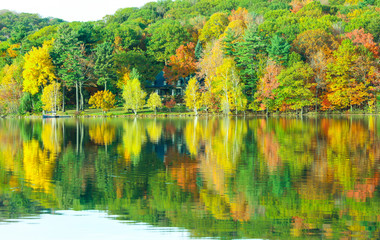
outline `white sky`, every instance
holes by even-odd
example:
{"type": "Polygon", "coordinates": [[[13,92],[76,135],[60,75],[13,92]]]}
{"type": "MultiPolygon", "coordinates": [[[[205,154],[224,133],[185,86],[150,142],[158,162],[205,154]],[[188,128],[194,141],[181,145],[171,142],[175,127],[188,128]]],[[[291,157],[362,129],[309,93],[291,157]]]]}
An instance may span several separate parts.
{"type": "Polygon", "coordinates": [[[107,15],[114,14],[117,9],[129,7],[142,7],[145,3],[154,1],[156,0],[0,0],[0,10],[5,9],[18,12],[33,13],[37,13],[43,17],[51,17],[60,18],[66,21],[93,21],[100,20],[107,15]]]}

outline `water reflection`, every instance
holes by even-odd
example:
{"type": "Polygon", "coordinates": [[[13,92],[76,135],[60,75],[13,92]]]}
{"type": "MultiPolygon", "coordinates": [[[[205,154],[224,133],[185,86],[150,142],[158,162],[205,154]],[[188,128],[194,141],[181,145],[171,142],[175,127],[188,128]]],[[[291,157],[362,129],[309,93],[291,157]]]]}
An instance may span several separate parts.
{"type": "Polygon", "coordinates": [[[284,238],[301,237],[337,239],[344,238],[379,238],[379,224],[380,144],[379,133],[380,121],[375,117],[360,118],[290,119],[197,118],[185,119],[136,119],[36,120],[0,120],[0,221],[60,210],[106,210],[120,221],[128,220],[142,222],[157,226],[187,228],[193,237],[256,238],[284,238]]]}

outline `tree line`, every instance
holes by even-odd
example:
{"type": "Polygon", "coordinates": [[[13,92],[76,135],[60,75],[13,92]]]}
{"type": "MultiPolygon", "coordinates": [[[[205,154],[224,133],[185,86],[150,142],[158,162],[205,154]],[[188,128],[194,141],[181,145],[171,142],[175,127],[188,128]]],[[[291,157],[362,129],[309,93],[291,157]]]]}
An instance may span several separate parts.
{"type": "Polygon", "coordinates": [[[380,101],[378,95],[380,81],[379,64],[380,18],[379,11],[380,1],[370,0],[302,1],[298,0],[284,1],[191,0],[175,1],[168,0],[148,3],[140,8],[124,8],[95,22],[64,22],[58,19],[44,19],[32,14],[20,14],[4,11],[0,13],[0,111],[4,114],[22,114],[47,110],[63,110],[74,107],[78,113],[89,106],[107,111],[116,105],[122,106],[136,113],[148,102],[150,107],[155,111],[162,106],[182,102],[196,113],[200,111],[207,112],[237,113],[248,110],[258,112],[290,111],[294,112],[360,109],[370,112],[378,111],[380,101]],[[148,95],[146,90],[162,70],[169,85],[176,86],[179,80],[188,79],[185,95],[175,96],[175,100],[168,96],[148,95]]]}

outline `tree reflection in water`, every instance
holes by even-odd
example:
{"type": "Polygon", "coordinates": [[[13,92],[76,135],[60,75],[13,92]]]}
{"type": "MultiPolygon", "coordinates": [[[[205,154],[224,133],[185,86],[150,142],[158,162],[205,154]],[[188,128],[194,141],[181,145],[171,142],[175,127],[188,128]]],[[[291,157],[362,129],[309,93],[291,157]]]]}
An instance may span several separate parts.
{"type": "Polygon", "coordinates": [[[0,120],[0,219],[16,218],[53,210],[83,210],[90,209],[107,210],[109,214],[118,215],[117,219],[139,221],[160,226],[185,227],[194,236],[236,238],[290,238],[294,237],[337,238],[352,237],[379,238],[379,219],[380,214],[379,193],[380,176],[379,169],[380,156],[379,121],[376,117],[305,119],[265,118],[212,118],[156,119],[55,120],[42,122],[38,120],[0,120]]]}

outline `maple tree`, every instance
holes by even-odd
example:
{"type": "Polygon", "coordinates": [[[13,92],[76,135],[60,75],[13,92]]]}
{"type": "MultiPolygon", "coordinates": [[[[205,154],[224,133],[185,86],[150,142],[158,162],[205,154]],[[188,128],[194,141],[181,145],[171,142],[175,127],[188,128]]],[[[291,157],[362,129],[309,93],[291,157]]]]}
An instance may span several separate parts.
{"type": "Polygon", "coordinates": [[[276,94],[275,89],[279,87],[278,76],[283,68],[272,61],[270,59],[267,64],[266,71],[263,77],[259,81],[255,95],[255,100],[250,107],[254,110],[266,110],[267,114],[270,112],[268,111],[276,109],[275,100],[276,94]]]}
{"type": "Polygon", "coordinates": [[[347,37],[352,40],[353,43],[357,45],[362,45],[366,48],[371,52],[373,53],[374,57],[378,57],[379,55],[379,50],[378,43],[377,45],[374,41],[373,35],[371,33],[367,33],[367,35],[362,27],[361,29],[356,29],[351,32],[347,33],[346,32],[346,37],[347,37]]]}
{"type": "Polygon", "coordinates": [[[181,78],[185,78],[195,73],[196,69],[195,47],[194,43],[191,42],[185,45],[181,45],[176,51],[176,55],[171,56],[167,66],[164,67],[164,75],[167,80],[169,84],[175,85],[177,81],[181,78]]]}
{"type": "Polygon", "coordinates": [[[171,99],[165,102],[165,108],[166,106],[169,110],[171,112],[174,107],[175,107],[176,103],[175,99],[172,97],[171,99]]]}
{"type": "Polygon", "coordinates": [[[238,7],[237,10],[232,10],[230,15],[228,16],[228,20],[231,22],[238,20],[242,21],[243,22],[245,27],[252,21],[247,9],[240,7],[238,7]]]}

